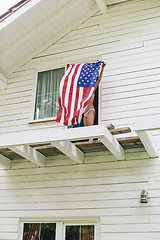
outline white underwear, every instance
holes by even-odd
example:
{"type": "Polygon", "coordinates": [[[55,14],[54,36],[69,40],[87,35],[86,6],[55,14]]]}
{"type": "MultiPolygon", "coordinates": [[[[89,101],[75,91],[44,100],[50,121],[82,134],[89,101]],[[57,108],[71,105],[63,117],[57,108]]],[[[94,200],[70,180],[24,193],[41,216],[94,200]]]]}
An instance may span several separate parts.
{"type": "Polygon", "coordinates": [[[86,119],[88,117],[88,113],[91,111],[93,111],[95,114],[95,109],[93,108],[91,108],[87,110],[88,111],[83,114],[86,119]]]}

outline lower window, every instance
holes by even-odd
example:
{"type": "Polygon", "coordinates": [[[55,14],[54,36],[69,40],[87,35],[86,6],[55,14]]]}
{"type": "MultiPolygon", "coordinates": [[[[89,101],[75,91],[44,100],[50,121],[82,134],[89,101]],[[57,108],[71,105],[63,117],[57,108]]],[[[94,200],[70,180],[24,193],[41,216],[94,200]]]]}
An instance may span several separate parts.
{"type": "Polygon", "coordinates": [[[56,226],[56,224],[54,223],[25,223],[24,226],[23,236],[23,240],[55,240],[56,226]]]}
{"type": "Polygon", "coordinates": [[[94,240],[94,225],[82,225],[78,226],[66,226],[66,229],[65,240],[94,240]]]}
{"type": "Polygon", "coordinates": [[[23,240],[60,240],[58,239],[65,240],[96,240],[95,235],[95,225],[90,225],[86,224],[80,225],[75,225],[73,224],[67,225],[61,222],[60,225],[58,222],[58,228],[56,223],[24,223],[23,232],[23,240]],[[63,230],[65,234],[64,235],[62,234],[63,230]],[[65,230],[64,228],[65,226],[65,230]],[[57,233],[56,231],[57,229],[57,233]]]}

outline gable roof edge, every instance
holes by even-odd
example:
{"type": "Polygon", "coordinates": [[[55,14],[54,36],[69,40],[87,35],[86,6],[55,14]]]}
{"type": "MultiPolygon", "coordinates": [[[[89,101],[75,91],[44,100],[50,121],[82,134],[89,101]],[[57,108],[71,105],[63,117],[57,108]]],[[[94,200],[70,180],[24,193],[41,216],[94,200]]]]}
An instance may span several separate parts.
{"type": "Polygon", "coordinates": [[[34,50],[36,51],[31,51],[33,52],[27,55],[29,56],[25,56],[24,62],[22,59],[18,62],[17,62],[13,65],[11,67],[9,72],[6,72],[6,76],[8,77],[14,72],[19,69],[23,66],[42,51],[43,51],[50,46],[56,42],[70,32],[81,24],[92,16],[98,12],[96,5],[92,9],[81,17],[77,19],[78,20],[74,22],[70,25],[54,36],[50,37],[46,42],[39,47],[34,50]]]}
{"type": "Polygon", "coordinates": [[[3,20],[0,22],[0,30],[1,30],[11,23],[23,14],[34,6],[42,0],[27,0],[27,2],[21,6],[21,7],[14,11],[14,14],[8,15],[8,17],[7,17],[3,20]]]}

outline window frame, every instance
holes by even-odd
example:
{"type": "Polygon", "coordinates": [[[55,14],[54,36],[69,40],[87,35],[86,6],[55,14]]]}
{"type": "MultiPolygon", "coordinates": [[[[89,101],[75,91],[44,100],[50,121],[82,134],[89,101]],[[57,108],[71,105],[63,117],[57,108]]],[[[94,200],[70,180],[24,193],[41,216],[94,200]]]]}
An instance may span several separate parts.
{"type": "Polygon", "coordinates": [[[63,240],[65,240],[66,225],[67,226],[82,226],[87,225],[85,226],[90,225],[94,225],[94,240],[98,240],[97,233],[97,222],[95,225],[95,222],[89,222],[91,221],[87,222],[84,222],[80,221],[72,223],[74,222],[72,220],[71,222],[67,222],[66,224],[66,221],[63,225],[63,240]]]}
{"type": "Polygon", "coordinates": [[[66,226],[71,226],[90,225],[94,225],[94,240],[98,240],[99,239],[100,225],[100,219],[96,217],[85,218],[81,219],[80,218],[68,219],[58,219],[54,220],[45,218],[46,219],[40,218],[42,219],[19,219],[18,239],[19,240],[23,240],[23,236],[24,224],[27,223],[56,223],[56,240],[65,240],[65,232],[66,226]]]}
{"type": "Polygon", "coordinates": [[[64,74],[66,71],[67,66],[54,66],[52,67],[53,66],[41,69],[40,68],[36,69],[35,68],[34,74],[33,89],[32,93],[31,106],[31,111],[29,123],[31,124],[34,123],[38,123],[45,122],[56,121],[56,117],[51,117],[40,119],[34,119],[35,108],[36,104],[36,97],[38,82],[38,74],[42,72],[54,70],[61,68],[64,68],[64,74]]]}

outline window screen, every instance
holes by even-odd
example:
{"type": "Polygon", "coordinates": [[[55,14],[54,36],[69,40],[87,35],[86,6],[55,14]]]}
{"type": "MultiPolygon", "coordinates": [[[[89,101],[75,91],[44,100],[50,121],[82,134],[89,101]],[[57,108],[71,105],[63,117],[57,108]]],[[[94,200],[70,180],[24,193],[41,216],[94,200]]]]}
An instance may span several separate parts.
{"type": "Polygon", "coordinates": [[[59,91],[60,81],[65,72],[65,68],[61,68],[57,69],[41,72],[38,73],[37,87],[36,96],[35,108],[34,115],[34,119],[42,119],[47,118],[56,117],[58,112],[59,107],[58,103],[59,95],[59,91]]]}

